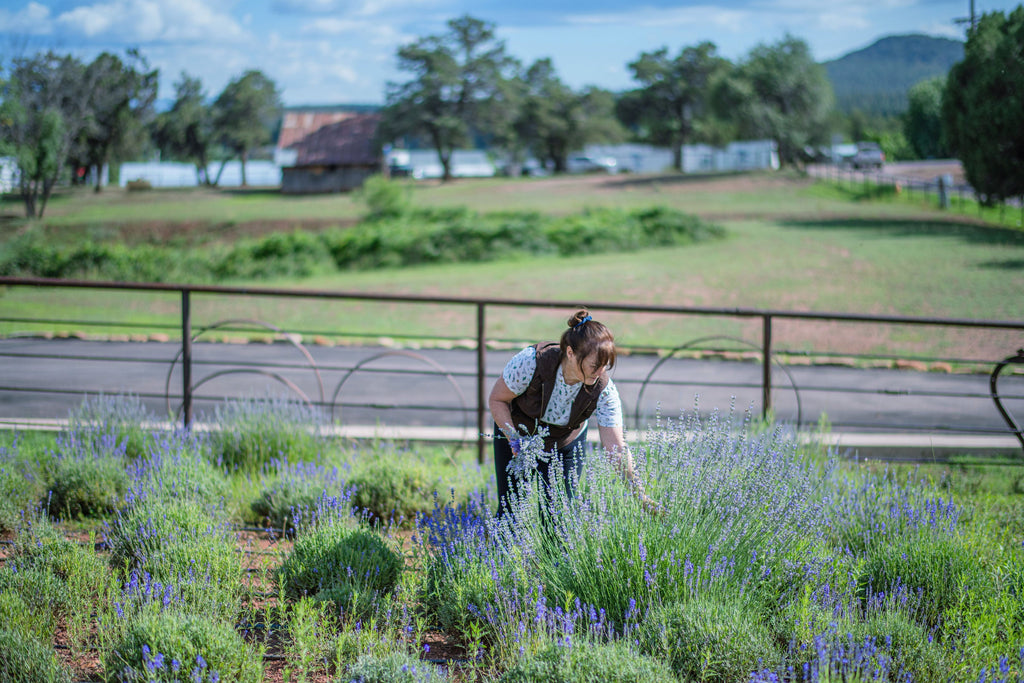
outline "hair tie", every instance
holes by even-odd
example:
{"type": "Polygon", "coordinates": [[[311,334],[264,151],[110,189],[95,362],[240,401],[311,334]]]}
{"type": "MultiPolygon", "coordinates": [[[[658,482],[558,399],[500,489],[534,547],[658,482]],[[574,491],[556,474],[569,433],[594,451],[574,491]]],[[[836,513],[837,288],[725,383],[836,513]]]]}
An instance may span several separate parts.
{"type": "Polygon", "coordinates": [[[587,322],[592,320],[592,316],[587,315],[574,326],[573,329],[575,331],[579,329],[583,325],[587,322]]]}

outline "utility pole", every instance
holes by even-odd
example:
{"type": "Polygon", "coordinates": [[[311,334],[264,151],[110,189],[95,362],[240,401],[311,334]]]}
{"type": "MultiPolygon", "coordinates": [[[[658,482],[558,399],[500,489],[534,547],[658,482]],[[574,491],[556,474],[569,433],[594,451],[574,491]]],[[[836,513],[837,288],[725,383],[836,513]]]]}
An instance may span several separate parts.
{"type": "Polygon", "coordinates": [[[976,25],[975,0],[970,0],[970,16],[966,18],[961,18],[955,19],[955,23],[960,24],[969,24],[969,31],[973,29],[976,25]]]}

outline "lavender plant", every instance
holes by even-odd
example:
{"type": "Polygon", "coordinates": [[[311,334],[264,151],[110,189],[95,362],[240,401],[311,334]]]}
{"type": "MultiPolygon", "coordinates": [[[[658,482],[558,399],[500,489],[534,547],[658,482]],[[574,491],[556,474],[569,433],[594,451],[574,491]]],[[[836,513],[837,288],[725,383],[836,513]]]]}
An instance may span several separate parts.
{"type": "Polygon", "coordinates": [[[764,604],[778,600],[778,580],[787,562],[808,548],[807,536],[821,517],[820,489],[827,475],[817,463],[808,462],[780,429],[754,436],[733,416],[692,417],[657,428],[646,450],[636,452],[638,475],[666,513],[652,516],[612,462],[593,453],[578,483],[525,481],[510,501],[513,514],[494,521],[487,513],[461,515],[452,510],[420,525],[429,558],[425,586],[428,604],[448,603],[439,613],[454,623],[485,625],[502,662],[565,632],[607,639],[632,635],[650,610],[658,605],[717,599],[738,609],[747,633],[756,631],[764,604]]]}
{"type": "Polygon", "coordinates": [[[69,672],[61,666],[56,657],[53,649],[35,639],[31,635],[15,629],[0,626],[0,680],[11,683],[69,683],[71,679],[69,672]]]}
{"type": "Polygon", "coordinates": [[[157,427],[155,416],[147,409],[138,396],[132,395],[87,395],[80,405],[69,412],[69,431],[78,434],[80,439],[85,440],[107,438],[124,445],[127,457],[132,458],[143,454],[150,444],[150,431],[157,427]]]}
{"type": "Polygon", "coordinates": [[[254,471],[274,459],[286,459],[292,462],[314,461],[319,458],[324,447],[324,439],[322,435],[323,416],[305,403],[269,395],[264,397],[241,400],[228,400],[215,408],[212,422],[214,426],[209,436],[212,458],[230,468],[240,468],[254,471]]]}
{"type": "Polygon", "coordinates": [[[129,477],[126,468],[127,437],[118,442],[116,433],[84,434],[78,431],[70,431],[57,438],[53,468],[49,481],[46,503],[51,515],[68,519],[105,516],[117,509],[129,487],[129,477]]]}
{"type": "Polygon", "coordinates": [[[204,457],[206,446],[203,438],[192,431],[179,431],[155,433],[152,443],[143,456],[130,463],[126,468],[131,484],[125,497],[128,505],[137,505],[145,501],[186,500],[209,506],[221,505],[229,493],[229,486],[225,475],[204,457]]]}
{"type": "Polygon", "coordinates": [[[22,447],[23,437],[16,432],[8,445],[0,446],[0,531],[14,531],[20,524],[23,513],[39,500],[44,490],[44,478],[41,472],[40,461],[44,459],[22,447]]]}
{"type": "Polygon", "coordinates": [[[348,473],[338,468],[303,462],[296,463],[274,459],[261,473],[270,480],[250,506],[257,523],[290,536],[295,534],[295,519],[309,513],[323,496],[350,500],[353,492],[352,487],[347,483],[348,473]]]}
{"type": "Polygon", "coordinates": [[[30,567],[18,569],[13,566],[0,567],[0,621],[5,627],[30,636],[39,641],[51,644],[59,622],[67,613],[69,601],[67,584],[53,573],[30,567]]]}
{"type": "Polygon", "coordinates": [[[752,614],[740,600],[728,601],[718,594],[709,597],[697,596],[684,603],[669,604],[652,609],[644,618],[637,633],[641,651],[666,662],[674,673],[684,680],[717,681],[744,680],[752,672],[763,666],[777,666],[781,661],[781,653],[777,649],[771,633],[758,614],[752,614]]]}
{"type": "Polygon", "coordinates": [[[346,675],[349,680],[360,683],[427,683],[448,681],[447,676],[434,665],[402,652],[397,652],[382,656],[370,654],[362,656],[348,668],[346,675]]]}
{"type": "Polygon", "coordinates": [[[277,572],[277,579],[290,599],[309,596],[336,604],[339,609],[362,616],[378,597],[393,591],[403,567],[402,557],[376,532],[355,524],[346,515],[347,505],[345,501],[336,502],[325,498],[321,500],[314,516],[308,521],[300,520],[294,545],[277,572]]]}
{"type": "Polygon", "coordinates": [[[564,638],[557,642],[551,640],[537,652],[523,656],[501,675],[498,683],[533,683],[537,682],[556,683],[673,683],[679,680],[663,663],[635,652],[622,641],[609,644],[589,642],[564,638]]]}
{"type": "Polygon", "coordinates": [[[164,591],[172,590],[178,604],[187,609],[228,619],[234,619],[240,607],[243,571],[240,557],[235,548],[233,531],[218,509],[210,509],[188,501],[172,500],[145,502],[116,517],[106,530],[106,542],[110,549],[110,566],[116,571],[122,572],[126,594],[134,592],[132,582],[141,577],[147,582],[160,582],[164,591]]]}
{"type": "Polygon", "coordinates": [[[171,611],[160,614],[144,615],[133,621],[124,636],[102,655],[107,682],[171,682],[198,681],[202,683],[234,682],[239,683],[257,683],[262,680],[262,653],[248,646],[230,624],[204,616],[190,615],[171,611]]]}

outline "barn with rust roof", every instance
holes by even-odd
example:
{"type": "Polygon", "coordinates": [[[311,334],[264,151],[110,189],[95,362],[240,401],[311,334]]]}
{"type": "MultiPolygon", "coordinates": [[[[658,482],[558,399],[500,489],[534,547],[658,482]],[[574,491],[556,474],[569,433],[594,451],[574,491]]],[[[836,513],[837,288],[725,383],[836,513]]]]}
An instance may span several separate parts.
{"type": "Polygon", "coordinates": [[[347,191],[360,187],[367,178],[382,169],[382,157],[374,142],[381,116],[375,111],[345,110],[324,111],[294,110],[285,112],[277,146],[277,157],[282,167],[282,192],[292,194],[327,193],[347,191]]]}

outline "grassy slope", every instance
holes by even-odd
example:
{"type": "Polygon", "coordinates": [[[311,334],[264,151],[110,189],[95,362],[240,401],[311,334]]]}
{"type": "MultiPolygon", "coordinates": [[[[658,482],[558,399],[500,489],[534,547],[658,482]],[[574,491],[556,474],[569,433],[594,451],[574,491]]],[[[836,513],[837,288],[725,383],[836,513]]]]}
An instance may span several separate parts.
{"type": "MultiPolygon", "coordinates": [[[[387,271],[331,274],[302,281],[244,283],[351,291],[417,293],[574,301],[592,305],[602,302],[761,308],[1002,319],[1020,318],[1019,292],[1024,290],[1024,236],[1021,232],[950,223],[945,215],[906,201],[854,202],[844,192],[786,176],[606,178],[460,182],[446,186],[418,185],[413,191],[414,204],[436,206],[466,204],[479,210],[530,209],[559,212],[600,205],[635,206],[667,204],[719,221],[731,232],[728,242],[634,253],[426,267],[387,271]]],[[[201,299],[193,303],[201,324],[229,317],[259,317],[287,328],[314,331],[344,330],[384,335],[423,334],[471,338],[476,326],[472,307],[435,309],[398,305],[300,303],[251,300],[224,302],[201,299]]],[[[837,352],[892,351],[966,352],[1000,356],[1020,344],[1014,335],[952,333],[939,338],[928,328],[875,331],[852,342],[837,342],[851,333],[834,326],[778,323],[779,344],[795,348],[828,342],[837,352]]],[[[8,315],[27,315],[45,308],[58,316],[176,322],[177,300],[166,295],[135,297],[126,306],[123,298],[104,292],[28,292],[20,289],[2,299],[8,315]]],[[[760,326],[755,322],[632,318],[611,314],[603,316],[628,332],[627,344],[674,343],[705,334],[738,334],[756,342],[760,326]]],[[[562,310],[545,313],[495,309],[488,314],[490,336],[528,338],[546,333],[564,315],[562,310]]],[[[307,213],[330,207],[339,215],[357,215],[359,207],[352,197],[308,198],[307,213]]],[[[305,203],[243,196],[236,201],[265,204],[264,217],[277,216],[281,208],[305,203]]],[[[138,210],[134,204],[110,202],[108,212],[121,217],[138,210]]],[[[207,212],[207,221],[222,215],[219,209],[207,212]]],[[[207,200],[232,205],[226,197],[207,200]]]]}

